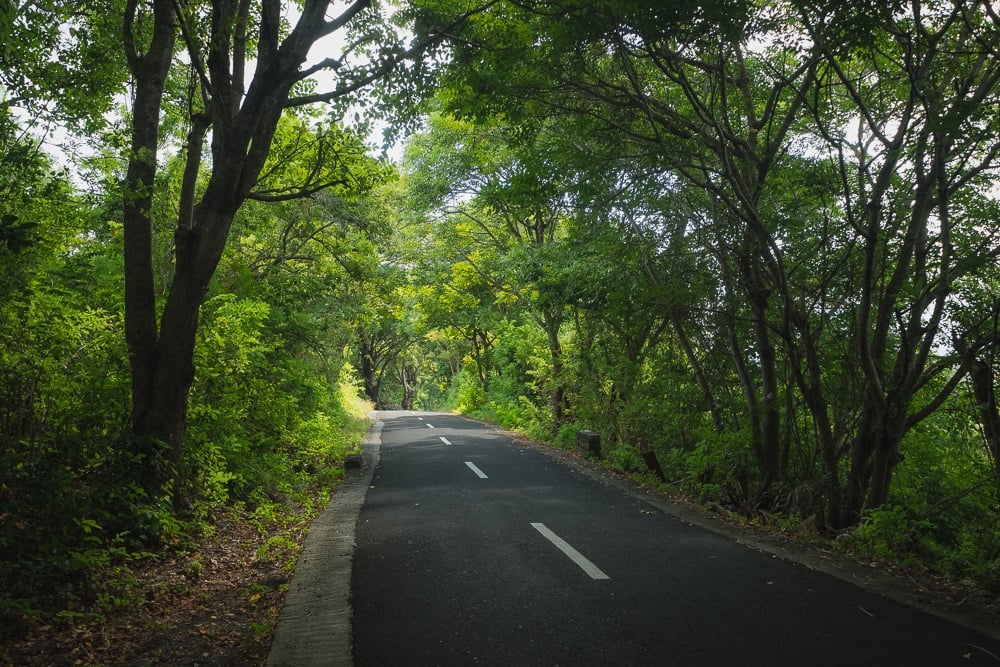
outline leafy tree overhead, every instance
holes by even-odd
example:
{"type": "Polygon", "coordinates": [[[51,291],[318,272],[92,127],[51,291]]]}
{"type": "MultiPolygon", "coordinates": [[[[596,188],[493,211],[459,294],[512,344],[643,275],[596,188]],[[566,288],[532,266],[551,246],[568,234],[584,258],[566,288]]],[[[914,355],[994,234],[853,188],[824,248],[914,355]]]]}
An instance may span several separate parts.
{"type": "Polygon", "coordinates": [[[193,358],[200,304],[224,250],[234,216],[248,198],[264,201],[310,195],[327,186],[358,179],[340,154],[330,148],[323,135],[312,149],[316,166],[276,186],[267,182],[271,149],[284,112],[316,104],[353,101],[358,92],[383,81],[382,95],[391,96],[421,89],[426,80],[425,55],[449,28],[477,8],[447,16],[416,10],[392,20],[418,20],[422,30],[410,44],[394,29],[385,6],[360,0],[338,8],[326,0],[306,0],[293,24],[282,18],[289,4],[271,0],[259,4],[217,1],[179,5],[170,0],[130,1],[124,5],[124,49],[135,91],[131,117],[132,143],[124,189],[125,204],[126,332],[132,362],[133,426],[138,435],[165,439],[171,447],[168,459],[176,467],[182,455],[187,399],[194,375],[193,358]],[[162,310],[158,308],[150,252],[152,241],[152,192],[157,172],[160,123],[168,91],[169,73],[179,67],[188,70],[190,83],[184,98],[185,159],[174,239],[175,268],[162,310]],[[308,58],[318,42],[333,35],[344,35],[343,53],[311,63],[308,58]],[[322,91],[313,82],[323,72],[335,80],[322,91]],[[202,155],[208,135],[210,158],[202,155]]]}
{"type": "Polygon", "coordinates": [[[744,293],[752,321],[757,368],[753,370],[736,356],[733,360],[745,370],[744,377],[756,374],[760,381],[745,381],[754,444],[765,488],[781,479],[780,451],[781,439],[780,373],[774,333],[769,321],[772,300],[781,295],[783,266],[772,225],[762,217],[759,204],[768,177],[785,148],[785,139],[803,110],[800,89],[809,87],[815,68],[815,55],[796,53],[794,46],[776,48],[776,54],[753,54],[744,46],[748,31],[755,29],[746,15],[736,11],[710,35],[696,20],[659,26],[654,12],[627,11],[593,15],[570,13],[566,21],[581,25],[577,38],[566,42],[552,40],[542,56],[526,56],[532,68],[555,59],[560,63],[547,78],[540,75],[528,79],[533,88],[527,90],[518,78],[507,80],[505,72],[497,72],[498,82],[517,93],[528,94],[561,111],[598,118],[603,131],[613,131],[641,154],[653,154],[663,167],[653,172],[662,178],[672,172],[711,192],[720,204],[721,226],[742,227],[735,242],[728,242],[727,254],[740,259],[731,265],[735,289],[744,293]],[[781,75],[769,78],[764,70],[775,66],[781,75]],[[572,56],[578,60],[572,66],[565,60],[572,56]]]}
{"type": "Polygon", "coordinates": [[[113,106],[115,96],[125,92],[127,69],[121,45],[121,2],[117,0],[99,0],[84,4],[59,0],[42,3],[3,0],[0,4],[0,80],[8,104],[26,111],[29,117],[42,124],[55,122],[86,135],[100,130],[107,122],[105,115],[113,106]]]}
{"type": "Polygon", "coordinates": [[[975,202],[989,196],[1000,153],[994,109],[1000,100],[1000,62],[995,57],[1000,40],[1000,17],[980,3],[955,2],[933,7],[915,6],[888,19],[888,29],[875,31],[877,41],[841,56],[820,29],[831,17],[804,12],[806,28],[824,54],[824,66],[840,86],[829,88],[828,110],[847,103],[859,126],[850,134],[817,109],[816,130],[828,145],[840,173],[843,223],[855,230],[860,245],[855,347],[865,397],[856,434],[851,443],[852,466],[847,485],[846,508],[849,518],[856,519],[866,503],[871,509],[887,503],[892,472],[902,459],[900,448],[904,435],[945,401],[969,368],[950,354],[942,355],[949,323],[956,321],[955,282],[995,260],[1000,238],[994,221],[975,202]],[[935,393],[918,399],[919,393],[941,375],[949,377],[935,393]],[[854,73],[859,69],[881,73],[871,84],[861,84],[854,73]]]}
{"type": "Polygon", "coordinates": [[[124,219],[125,323],[132,373],[132,427],[139,456],[148,457],[154,496],[168,489],[172,470],[181,468],[188,396],[193,381],[199,310],[224,251],[234,217],[246,200],[272,202],[310,196],[331,186],[370,187],[374,181],[339,151],[345,144],[335,127],[339,115],[362,95],[380,103],[368,113],[407,115],[407,107],[429,87],[436,47],[451,28],[493,2],[456,7],[446,3],[420,3],[404,7],[366,0],[340,4],[327,0],[242,2],[219,0],[178,3],[173,0],[110,0],[83,8],[73,3],[27,3],[14,7],[10,43],[3,53],[2,79],[14,102],[40,116],[81,125],[92,131],[101,126],[115,96],[128,90],[130,103],[124,114],[130,138],[121,193],[124,219]],[[160,154],[167,136],[180,146],[180,181],[174,204],[160,209],[154,196],[162,169],[160,154]],[[336,110],[325,129],[303,133],[300,142],[284,135],[304,130],[282,125],[285,114],[315,119],[314,106],[328,104],[336,110]],[[167,276],[153,248],[168,247],[172,256],[167,276]],[[276,138],[281,151],[292,151],[300,168],[282,169],[292,154],[271,151],[276,138]],[[153,231],[173,226],[173,242],[158,241],[153,231]],[[158,442],[167,443],[165,457],[161,458],[158,442]],[[164,216],[176,216],[172,226],[164,216]]]}
{"type": "Polygon", "coordinates": [[[543,123],[517,126],[488,122],[475,124],[432,115],[428,132],[412,142],[412,161],[405,166],[414,200],[445,216],[439,224],[454,225],[463,238],[460,242],[466,254],[466,265],[492,285],[495,300],[527,314],[545,332],[551,363],[549,403],[556,424],[562,423],[565,404],[562,350],[560,334],[565,318],[565,291],[558,259],[568,208],[572,174],[559,164],[558,128],[543,123]]]}
{"type": "Polygon", "coordinates": [[[697,226],[708,224],[730,316],[731,359],[744,392],[762,487],[782,485],[798,419],[794,405],[801,398],[815,434],[830,522],[854,524],[865,510],[884,506],[905,433],[941,406],[960,384],[968,367],[949,349],[948,327],[957,321],[955,282],[995,257],[993,226],[967,203],[985,197],[997,163],[996,127],[998,16],[987,3],[958,0],[941,4],[831,6],[812,2],[716,4],[701,10],[679,6],[671,17],[654,7],[550,4],[543,13],[498,7],[465,24],[442,100],[450,112],[478,117],[536,118],[544,114],[588,119],[594,131],[618,138],[623,160],[647,159],[657,166],[650,178],[686,180],[709,194],[697,226]],[[795,175],[813,173],[821,191],[795,175]],[[500,43],[503,58],[481,47],[500,43]],[[970,233],[988,241],[977,246],[966,241],[970,233]],[[718,22],[702,20],[717,11],[718,22]]]}
{"type": "Polygon", "coordinates": [[[12,30],[16,7],[13,0],[3,0],[0,4],[0,42],[6,44],[12,30]]]}

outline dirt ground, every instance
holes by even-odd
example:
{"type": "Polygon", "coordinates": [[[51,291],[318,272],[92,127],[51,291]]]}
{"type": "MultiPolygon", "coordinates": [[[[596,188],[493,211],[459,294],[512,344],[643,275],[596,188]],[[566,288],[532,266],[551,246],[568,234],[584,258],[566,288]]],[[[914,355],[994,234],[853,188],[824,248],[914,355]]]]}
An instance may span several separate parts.
{"type": "MultiPolygon", "coordinates": [[[[244,516],[228,515],[217,520],[215,535],[201,541],[196,551],[134,566],[129,573],[119,573],[110,587],[118,603],[106,603],[98,610],[80,610],[72,621],[38,627],[22,640],[0,649],[0,662],[12,666],[112,666],[179,665],[208,667],[264,665],[289,576],[281,563],[295,549],[285,539],[276,541],[286,553],[276,554],[272,547],[259,554],[259,550],[273,535],[264,534],[244,516]]],[[[304,530],[290,538],[300,544],[304,530]]]]}

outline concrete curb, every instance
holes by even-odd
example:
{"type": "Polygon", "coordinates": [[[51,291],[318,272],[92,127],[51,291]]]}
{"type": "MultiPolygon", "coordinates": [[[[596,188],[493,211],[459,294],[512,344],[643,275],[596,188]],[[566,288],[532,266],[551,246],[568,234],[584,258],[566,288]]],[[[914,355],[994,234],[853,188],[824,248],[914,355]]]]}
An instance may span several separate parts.
{"type": "Polygon", "coordinates": [[[353,665],[351,622],[350,588],[357,519],[380,457],[382,421],[374,420],[362,446],[363,469],[348,472],[327,506],[313,522],[308,532],[280,613],[267,662],[267,667],[348,667],[353,665]]]}

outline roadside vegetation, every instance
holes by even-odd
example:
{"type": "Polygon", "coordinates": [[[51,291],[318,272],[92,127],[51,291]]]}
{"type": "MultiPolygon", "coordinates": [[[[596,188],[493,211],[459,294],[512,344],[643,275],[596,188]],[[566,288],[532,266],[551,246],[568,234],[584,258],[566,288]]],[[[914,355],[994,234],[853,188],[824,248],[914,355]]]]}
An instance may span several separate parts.
{"type": "MultiPolygon", "coordinates": [[[[87,636],[122,609],[153,609],[174,599],[134,575],[160,567],[172,594],[224,570],[199,555],[229,553],[240,601],[277,604],[305,525],[324,504],[362,438],[370,406],[456,410],[562,447],[571,447],[579,429],[601,434],[605,465],[761,525],[824,539],[866,558],[921,567],[1000,592],[1000,411],[996,398],[1000,321],[1000,16],[990,2],[843,3],[814,0],[751,2],[411,2],[391,18],[381,3],[107,0],[97,3],[0,1],[0,633],[30,643],[59,629],[87,636]],[[392,161],[369,143],[376,120],[402,154],[392,161]],[[342,52],[314,61],[316,44],[342,52]],[[351,39],[327,46],[326,35],[341,32],[351,39]]],[[[242,625],[266,655],[267,614],[242,625]]],[[[73,656],[98,664],[130,657],[73,656]]]]}
{"type": "Polygon", "coordinates": [[[552,15],[487,13],[464,24],[453,63],[422,131],[411,136],[401,168],[403,200],[413,219],[396,239],[411,286],[400,295],[413,368],[419,368],[418,405],[445,404],[561,446],[571,446],[578,429],[601,434],[609,466],[648,475],[651,456],[659,462],[669,489],[766,525],[834,538],[839,547],[874,559],[906,563],[1000,588],[1000,485],[996,361],[1000,307],[996,270],[1000,246],[996,102],[1000,101],[1000,18],[987,3],[916,3],[869,6],[792,2],[708,6],[674,24],[664,7],[628,2],[552,15]]]}

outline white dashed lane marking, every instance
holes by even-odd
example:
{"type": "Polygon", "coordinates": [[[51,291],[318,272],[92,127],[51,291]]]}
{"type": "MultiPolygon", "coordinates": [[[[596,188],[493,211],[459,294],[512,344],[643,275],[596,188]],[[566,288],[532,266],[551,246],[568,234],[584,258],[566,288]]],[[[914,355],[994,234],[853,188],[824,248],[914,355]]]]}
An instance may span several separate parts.
{"type": "Polygon", "coordinates": [[[487,475],[473,463],[468,461],[464,463],[481,479],[488,479],[487,475]]]}
{"type": "Polygon", "coordinates": [[[542,523],[531,523],[532,528],[533,527],[589,575],[593,580],[608,580],[611,578],[601,570],[594,564],[542,523]]]}

